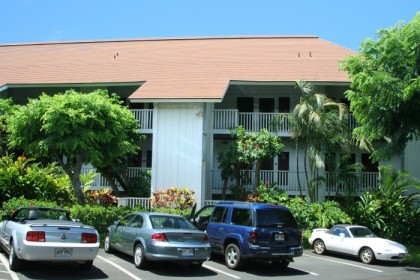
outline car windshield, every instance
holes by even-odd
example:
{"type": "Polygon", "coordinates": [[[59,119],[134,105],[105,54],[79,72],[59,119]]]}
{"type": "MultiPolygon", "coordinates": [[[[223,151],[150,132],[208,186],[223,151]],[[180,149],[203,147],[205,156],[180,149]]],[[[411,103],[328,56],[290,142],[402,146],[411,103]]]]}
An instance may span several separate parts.
{"type": "Polygon", "coordinates": [[[350,228],[350,231],[354,237],[355,238],[363,238],[376,237],[376,236],[372,231],[367,228],[361,227],[352,227],[354,228],[350,228]]]}
{"type": "Polygon", "coordinates": [[[154,229],[178,229],[195,230],[196,228],[190,222],[185,219],[181,217],[177,217],[160,215],[152,215],[154,216],[150,216],[150,221],[154,229]]]}
{"type": "Polygon", "coordinates": [[[278,209],[256,209],[257,217],[257,227],[266,228],[276,228],[280,227],[287,228],[297,228],[297,223],[290,211],[278,209]]]}

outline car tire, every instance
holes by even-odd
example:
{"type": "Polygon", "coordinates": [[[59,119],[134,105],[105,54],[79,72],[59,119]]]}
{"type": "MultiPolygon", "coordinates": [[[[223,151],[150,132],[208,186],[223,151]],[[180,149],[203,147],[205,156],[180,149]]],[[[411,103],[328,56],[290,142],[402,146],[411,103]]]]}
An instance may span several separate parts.
{"type": "Polygon", "coordinates": [[[79,263],[79,266],[81,270],[90,270],[93,265],[93,260],[89,260],[91,261],[86,261],[82,263],[79,263]]]}
{"type": "Polygon", "coordinates": [[[111,239],[109,233],[106,233],[106,235],[104,241],[104,251],[107,253],[112,253],[113,251],[113,249],[111,245],[111,239]]]}
{"type": "Polygon", "coordinates": [[[12,240],[10,243],[9,261],[9,268],[13,271],[19,271],[22,266],[23,262],[21,259],[19,259],[15,252],[14,243],[12,240]]]}
{"type": "Polygon", "coordinates": [[[325,244],[321,239],[316,239],[318,240],[315,240],[313,248],[316,254],[321,255],[325,253],[326,249],[325,244]]]}
{"type": "Polygon", "coordinates": [[[142,245],[141,244],[137,244],[134,251],[134,263],[136,267],[136,268],[141,269],[146,267],[148,262],[146,258],[144,253],[144,249],[142,245]]]}
{"type": "Polygon", "coordinates": [[[359,258],[363,263],[367,264],[371,264],[375,261],[375,257],[374,253],[372,249],[368,247],[364,247],[360,250],[359,254],[359,258]]]}
{"type": "Polygon", "coordinates": [[[198,269],[198,268],[202,267],[203,263],[203,262],[198,261],[196,262],[192,262],[190,263],[190,267],[194,269],[198,269]]]}
{"type": "Polygon", "coordinates": [[[241,252],[239,248],[236,244],[232,243],[231,243],[226,247],[225,254],[225,262],[228,268],[235,270],[236,270],[240,269],[243,265],[244,261],[241,258],[241,252]]]}

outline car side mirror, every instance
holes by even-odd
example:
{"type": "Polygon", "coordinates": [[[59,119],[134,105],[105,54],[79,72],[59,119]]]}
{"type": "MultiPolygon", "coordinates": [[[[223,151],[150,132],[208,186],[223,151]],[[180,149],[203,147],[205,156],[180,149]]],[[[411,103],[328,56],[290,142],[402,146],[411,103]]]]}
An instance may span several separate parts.
{"type": "Polygon", "coordinates": [[[341,233],[338,235],[342,238],[346,237],[345,236],[345,234],[343,233],[341,233]]]}
{"type": "Polygon", "coordinates": [[[121,224],[120,220],[115,220],[114,223],[115,227],[116,226],[122,225],[121,224]]]}

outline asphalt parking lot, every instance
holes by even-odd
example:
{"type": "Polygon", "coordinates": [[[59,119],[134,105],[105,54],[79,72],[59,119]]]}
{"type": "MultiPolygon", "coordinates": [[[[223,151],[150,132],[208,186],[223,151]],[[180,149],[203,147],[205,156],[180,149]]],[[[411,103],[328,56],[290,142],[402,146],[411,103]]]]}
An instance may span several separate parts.
{"type": "Polygon", "coordinates": [[[397,263],[379,263],[372,265],[365,265],[355,259],[332,255],[318,256],[310,250],[305,250],[303,256],[298,258],[286,270],[280,270],[270,265],[251,262],[241,271],[230,270],[224,264],[222,257],[214,257],[198,269],[191,269],[188,265],[168,263],[154,263],[145,270],[139,270],[135,268],[131,257],[120,254],[107,254],[101,249],[99,254],[95,260],[92,269],[88,271],[80,271],[76,265],[53,265],[46,263],[27,263],[23,270],[17,273],[8,270],[7,255],[0,254],[0,279],[14,280],[37,279],[113,279],[154,280],[180,278],[188,278],[188,280],[199,279],[203,280],[203,278],[211,280],[220,279],[244,279],[248,280],[259,279],[271,279],[285,276],[289,279],[336,279],[340,280],[351,279],[420,279],[420,269],[397,263]]]}

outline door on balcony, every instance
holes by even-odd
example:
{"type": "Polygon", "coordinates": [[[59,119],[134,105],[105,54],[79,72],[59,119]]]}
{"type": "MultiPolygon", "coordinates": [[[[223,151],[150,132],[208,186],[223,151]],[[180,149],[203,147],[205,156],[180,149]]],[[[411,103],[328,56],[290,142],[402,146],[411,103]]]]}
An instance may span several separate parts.
{"type": "Polygon", "coordinates": [[[252,117],[254,109],[254,98],[252,97],[238,97],[237,100],[237,108],[239,112],[239,125],[244,127],[247,131],[252,131],[253,126],[252,125],[252,117]]]}
{"type": "Polygon", "coordinates": [[[260,114],[258,114],[258,127],[256,132],[258,132],[262,129],[266,129],[272,133],[273,129],[271,129],[272,125],[270,121],[274,112],[275,107],[274,104],[274,98],[260,98],[259,101],[259,110],[260,114]]]}
{"type": "Polygon", "coordinates": [[[288,178],[289,174],[289,165],[290,165],[289,161],[290,159],[289,152],[282,152],[278,157],[278,186],[280,187],[284,186],[288,186],[289,182],[288,178]]]}

